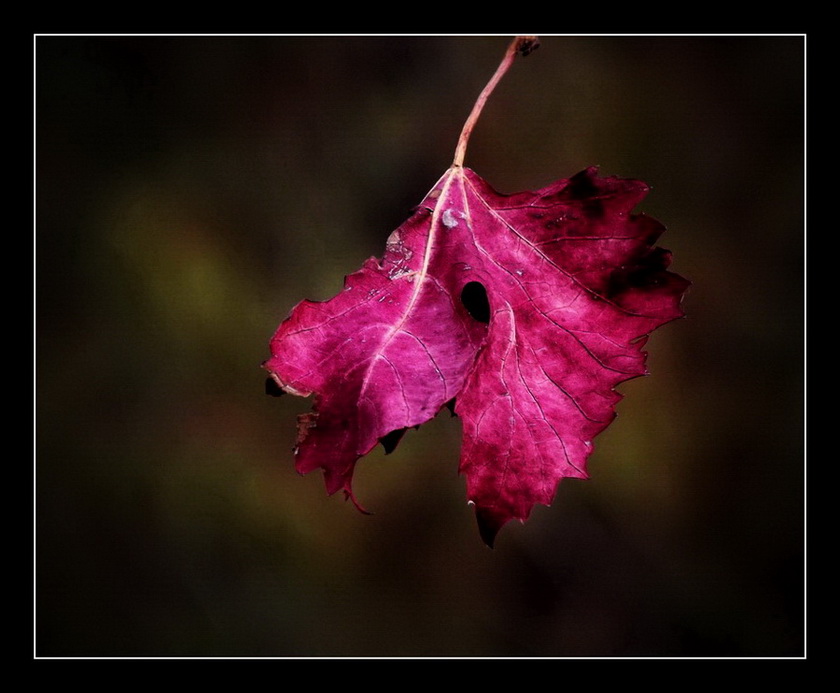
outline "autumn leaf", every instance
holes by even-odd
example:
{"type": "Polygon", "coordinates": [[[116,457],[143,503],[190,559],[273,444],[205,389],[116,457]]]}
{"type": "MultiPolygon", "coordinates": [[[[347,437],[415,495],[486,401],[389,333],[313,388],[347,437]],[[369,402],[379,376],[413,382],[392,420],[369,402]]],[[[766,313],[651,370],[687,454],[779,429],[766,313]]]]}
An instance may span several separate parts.
{"type": "Polygon", "coordinates": [[[460,466],[484,541],[491,546],[499,529],[511,519],[526,520],[535,504],[550,504],[563,477],[584,478],[593,438],[613,420],[619,382],[645,374],[644,342],[653,329],[682,315],[679,304],[688,282],[668,269],[670,252],[654,246],[664,227],[653,219],[632,212],[649,190],[642,182],[598,175],[595,167],[536,191],[503,196],[462,163],[467,139],[488,94],[524,44],[517,38],[477,104],[460,138],[454,163],[429,192],[410,218],[389,236],[383,258],[367,260],[361,269],[347,277],[342,292],[325,302],[304,301],[296,306],[271,339],[271,358],[265,363],[272,385],[294,395],[315,395],[313,410],[299,417],[295,455],[298,472],[322,469],[329,494],[342,490],[362,509],[352,490],[353,467],[380,442],[391,452],[406,429],[424,424],[451,402],[464,428],[460,466]]]}

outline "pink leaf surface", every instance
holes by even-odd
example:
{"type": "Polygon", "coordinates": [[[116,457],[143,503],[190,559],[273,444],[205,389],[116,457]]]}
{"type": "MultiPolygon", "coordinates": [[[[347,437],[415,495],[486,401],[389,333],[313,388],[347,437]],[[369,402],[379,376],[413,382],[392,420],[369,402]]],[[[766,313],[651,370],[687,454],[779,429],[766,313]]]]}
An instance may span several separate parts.
{"type": "Polygon", "coordinates": [[[593,438],[613,420],[619,382],[645,374],[644,338],[657,327],[682,315],[679,304],[688,282],[667,270],[671,254],[653,245],[664,229],[656,220],[631,212],[649,189],[641,181],[598,177],[594,167],[536,192],[500,195],[470,169],[453,165],[439,181],[410,218],[389,237],[383,259],[369,259],[359,271],[346,278],[344,290],[327,302],[302,301],[275,333],[265,367],[282,390],[298,395],[316,394],[313,412],[300,417],[295,466],[302,473],[323,468],[328,493],[344,490],[351,498],[354,464],[384,438],[393,446],[401,430],[427,422],[451,399],[464,427],[460,465],[484,540],[490,545],[499,529],[511,519],[526,520],[535,504],[550,504],[562,477],[584,478],[593,438]]]}
{"type": "Polygon", "coordinates": [[[682,315],[679,304],[689,282],[668,270],[670,253],[654,245],[665,227],[648,217],[631,213],[649,190],[643,182],[612,177],[601,178],[594,167],[535,192],[501,195],[463,164],[468,138],[490,93],[518,55],[527,55],[540,45],[535,37],[517,37],[477,100],[458,141],[454,162],[408,220],[389,236],[382,260],[370,258],[359,271],[347,277],[342,292],[325,302],[302,301],[271,338],[271,358],[264,363],[274,387],[296,395],[315,395],[313,410],[299,417],[295,467],[303,474],[321,468],[329,494],[342,490],[362,510],[351,489],[355,463],[381,441],[388,453],[395,448],[406,429],[426,423],[453,399],[464,430],[460,466],[484,541],[491,546],[499,529],[511,519],[526,520],[535,504],[550,504],[563,477],[584,478],[593,438],[614,419],[618,383],[645,373],[644,342],[653,329],[682,315]]]}

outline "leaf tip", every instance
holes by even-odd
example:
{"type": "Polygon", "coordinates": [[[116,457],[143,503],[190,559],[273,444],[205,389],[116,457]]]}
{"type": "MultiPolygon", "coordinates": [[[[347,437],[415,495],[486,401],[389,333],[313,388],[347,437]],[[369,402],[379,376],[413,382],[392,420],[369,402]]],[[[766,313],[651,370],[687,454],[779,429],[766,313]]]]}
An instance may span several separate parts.
{"type": "Polygon", "coordinates": [[[388,455],[394,451],[405,433],[407,429],[403,428],[394,430],[379,439],[379,440],[383,447],[385,454],[388,455]]]}
{"type": "Polygon", "coordinates": [[[343,489],[345,497],[345,501],[350,500],[354,505],[358,511],[365,515],[373,515],[374,513],[368,510],[364,507],[361,504],[357,499],[348,485],[348,486],[343,489]]]}
{"type": "Polygon", "coordinates": [[[491,549],[495,548],[495,540],[500,530],[509,518],[502,517],[491,509],[477,506],[473,501],[469,501],[469,504],[475,506],[476,518],[480,536],[484,543],[491,549]]]}

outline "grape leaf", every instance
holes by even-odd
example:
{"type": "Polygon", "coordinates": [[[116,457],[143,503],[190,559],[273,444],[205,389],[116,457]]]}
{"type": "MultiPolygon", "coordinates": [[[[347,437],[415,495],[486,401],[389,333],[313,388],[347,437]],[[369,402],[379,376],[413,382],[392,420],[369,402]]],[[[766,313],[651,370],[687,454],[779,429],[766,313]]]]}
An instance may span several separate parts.
{"type": "Polygon", "coordinates": [[[463,439],[460,465],[483,539],[491,547],[498,530],[511,519],[526,520],[535,504],[550,504],[563,477],[584,478],[593,438],[613,420],[619,382],[645,374],[645,340],[653,329],[682,315],[679,303],[689,282],[668,270],[671,253],[654,245],[665,228],[652,218],[631,212],[649,190],[641,181],[599,176],[595,167],[536,191],[502,195],[460,162],[464,152],[459,142],[460,155],[407,220],[388,237],[384,257],[368,259],[360,270],[346,277],[343,291],[325,302],[304,301],[296,306],[271,339],[271,358],[264,363],[273,386],[299,396],[315,395],[313,410],[299,417],[295,451],[297,471],[305,473],[322,468],[328,494],[341,490],[363,511],[352,490],[353,467],[380,442],[390,453],[408,428],[421,426],[449,403],[462,422],[463,439]]]}

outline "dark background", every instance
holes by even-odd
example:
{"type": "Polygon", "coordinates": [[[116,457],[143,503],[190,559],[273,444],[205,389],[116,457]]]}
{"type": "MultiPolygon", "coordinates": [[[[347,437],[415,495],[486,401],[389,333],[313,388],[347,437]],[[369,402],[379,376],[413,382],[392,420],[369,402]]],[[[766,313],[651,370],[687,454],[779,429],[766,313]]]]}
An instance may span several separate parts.
{"type": "Polygon", "coordinates": [[[505,37],[39,37],[35,43],[36,111],[36,654],[40,656],[801,656],[803,652],[804,37],[773,36],[705,37],[543,37],[541,49],[516,64],[493,95],[474,133],[465,162],[503,193],[537,188],[596,164],[603,174],[643,179],[654,188],[640,208],[669,227],[659,243],[675,252],[673,268],[694,282],[684,304],[688,317],[657,330],[648,344],[650,377],[624,383],[618,418],[596,441],[588,482],[564,481],[552,508],[537,507],[528,523],[506,525],[493,551],[482,545],[458,474],[459,424],[447,414],[409,434],[393,455],[376,451],[359,463],[354,489],[373,517],[325,493],[319,473],[300,478],[292,468],[295,415],[310,408],[305,399],[265,397],[261,368],[272,332],[299,299],[327,299],[368,256],[382,254],[385,240],[451,163],[460,127],[510,41],[505,37]]]}

